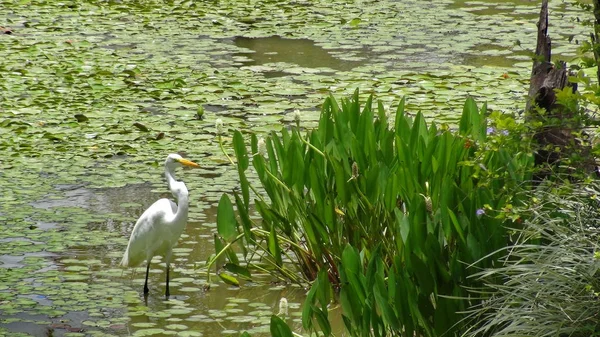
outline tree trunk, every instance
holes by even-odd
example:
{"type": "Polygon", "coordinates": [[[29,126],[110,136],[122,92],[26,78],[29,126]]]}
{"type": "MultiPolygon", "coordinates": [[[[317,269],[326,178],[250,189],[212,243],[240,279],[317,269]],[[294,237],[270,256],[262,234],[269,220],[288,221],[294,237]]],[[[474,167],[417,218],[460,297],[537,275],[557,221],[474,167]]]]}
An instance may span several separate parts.
{"type": "Polygon", "coordinates": [[[598,83],[600,83],[600,0],[593,0],[594,8],[594,15],[595,19],[594,24],[594,32],[592,37],[594,56],[596,62],[597,68],[597,75],[598,83]]]}
{"type": "Polygon", "coordinates": [[[575,92],[577,88],[574,84],[568,82],[568,71],[564,62],[560,62],[555,65],[551,63],[551,40],[548,34],[548,0],[543,0],[538,23],[538,29],[536,53],[533,63],[530,84],[526,106],[526,120],[531,123],[542,122],[542,127],[535,127],[533,139],[537,142],[537,148],[535,161],[536,165],[555,164],[562,158],[568,156],[569,149],[577,143],[576,138],[573,134],[573,129],[568,120],[572,119],[574,111],[568,111],[557,102],[555,89],[563,90],[567,85],[575,92]]]}

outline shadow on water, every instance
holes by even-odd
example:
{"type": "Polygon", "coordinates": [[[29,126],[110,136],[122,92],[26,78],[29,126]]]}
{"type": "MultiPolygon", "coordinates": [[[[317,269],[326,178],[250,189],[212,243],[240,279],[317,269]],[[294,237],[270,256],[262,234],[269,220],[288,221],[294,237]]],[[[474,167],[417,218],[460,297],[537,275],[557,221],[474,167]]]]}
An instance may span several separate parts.
{"type": "MultiPolygon", "coordinates": [[[[282,62],[283,63],[294,64],[300,67],[309,68],[328,68],[332,70],[345,71],[349,71],[364,64],[364,61],[349,61],[334,57],[328,51],[321,47],[315,45],[314,41],[307,39],[290,39],[277,36],[270,36],[272,37],[257,38],[235,37],[234,44],[238,47],[250,50],[252,52],[243,52],[234,54],[234,56],[240,58],[243,65],[248,66],[262,65],[282,62]]],[[[285,72],[274,72],[269,74],[271,77],[284,76],[285,72]]],[[[352,52],[356,55],[356,50],[352,52]]]]}

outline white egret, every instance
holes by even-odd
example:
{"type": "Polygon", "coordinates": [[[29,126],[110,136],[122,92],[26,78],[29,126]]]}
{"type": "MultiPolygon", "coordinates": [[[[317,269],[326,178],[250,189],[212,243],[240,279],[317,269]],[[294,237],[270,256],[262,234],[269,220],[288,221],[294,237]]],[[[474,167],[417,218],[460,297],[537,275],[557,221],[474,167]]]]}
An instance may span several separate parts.
{"type": "Polygon", "coordinates": [[[146,274],[144,286],[144,296],[147,297],[148,291],[148,276],[151,261],[153,257],[158,255],[164,257],[166,264],[166,287],[165,296],[169,298],[169,271],[172,253],[172,249],[176,244],[186,225],[188,217],[188,191],[184,183],[175,179],[174,172],[176,168],[182,166],[199,167],[199,165],[176,154],[169,154],[165,162],[165,175],[170,190],[177,201],[177,203],[165,198],[158,200],[143,213],[137,221],[134,227],[121,263],[125,267],[134,267],[140,265],[145,259],[147,263],[146,274]]]}

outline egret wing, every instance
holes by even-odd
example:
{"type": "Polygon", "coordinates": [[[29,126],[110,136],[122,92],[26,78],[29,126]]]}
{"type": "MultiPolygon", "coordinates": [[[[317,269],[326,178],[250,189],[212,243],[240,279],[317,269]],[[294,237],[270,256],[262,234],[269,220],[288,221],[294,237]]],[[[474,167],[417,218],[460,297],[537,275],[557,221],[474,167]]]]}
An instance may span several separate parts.
{"type": "Polygon", "coordinates": [[[173,217],[177,209],[177,205],[173,201],[166,199],[160,199],[150,206],[140,217],[137,221],[133,229],[126,252],[123,258],[122,265],[127,266],[137,266],[146,259],[150,259],[155,255],[161,246],[164,239],[164,228],[167,220],[173,217]]]}

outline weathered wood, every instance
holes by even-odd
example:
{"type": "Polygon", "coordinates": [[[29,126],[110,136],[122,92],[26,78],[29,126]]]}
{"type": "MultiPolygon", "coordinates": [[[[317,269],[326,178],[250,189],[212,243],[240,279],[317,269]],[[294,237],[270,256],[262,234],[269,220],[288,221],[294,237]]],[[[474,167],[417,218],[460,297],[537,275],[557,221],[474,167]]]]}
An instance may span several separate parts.
{"type": "Polygon", "coordinates": [[[567,77],[566,64],[561,62],[556,66],[552,65],[551,60],[551,40],[548,34],[548,0],[543,0],[537,25],[538,29],[536,51],[533,63],[530,81],[530,85],[526,107],[527,115],[532,117],[532,109],[536,106],[544,108],[549,112],[555,107],[555,97],[553,89],[562,89],[568,84],[567,77]]]}
{"type": "Polygon", "coordinates": [[[594,32],[592,38],[594,45],[594,55],[597,66],[597,79],[600,84],[600,65],[599,67],[600,61],[600,0],[593,0],[594,8],[594,15],[595,19],[594,24],[594,32]]]}
{"type": "Polygon", "coordinates": [[[542,63],[551,61],[551,41],[547,33],[548,31],[548,0],[543,0],[540,12],[540,16],[537,25],[538,29],[537,38],[536,52],[535,53],[537,57],[534,61],[532,68],[532,75],[536,67],[542,63]]]}
{"type": "Polygon", "coordinates": [[[568,82],[569,74],[565,62],[551,63],[551,40],[548,34],[548,0],[543,0],[539,16],[536,53],[533,63],[530,81],[530,85],[526,107],[526,121],[542,121],[543,125],[536,129],[533,137],[538,146],[535,159],[536,165],[553,164],[557,162],[564,156],[563,152],[571,150],[578,146],[576,137],[574,136],[572,127],[567,120],[573,117],[573,111],[568,111],[557,102],[555,89],[561,90],[569,86],[576,92],[576,86],[568,82]],[[538,113],[544,111],[543,116],[538,113]]]}

